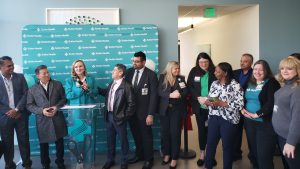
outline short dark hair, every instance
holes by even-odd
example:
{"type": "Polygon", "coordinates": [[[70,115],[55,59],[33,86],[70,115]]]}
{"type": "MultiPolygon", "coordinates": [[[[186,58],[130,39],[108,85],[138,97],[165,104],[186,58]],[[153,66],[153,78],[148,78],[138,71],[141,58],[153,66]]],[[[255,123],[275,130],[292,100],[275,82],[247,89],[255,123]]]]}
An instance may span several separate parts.
{"type": "Polygon", "coordinates": [[[120,71],[124,72],[122,73],[122,77],[126,76],[125,75],[126,70],[126,66],[123,64],[116,64],[115,67],[117,67],[119,71],[120,71]]]}
{"type": "Polygon", "coordinates": [[[2,56],[0,59],[0,66],[3,66],[5,60],[13,61],[12,60],[12,58],[8,56],[2,56]]]}
{"type": "Polygon", "coordinates": [[[246,56],[250,58],[251,59],[251,63],[253,63],[253,59],[254,61],[253,57],[254,56],[248,53],[245,53],[241,56],[246,56]]]}
{"type": "Polygon", "coordinates": [[[146,61],[146,56],[144,52],[140,51],[138,53],[137,51],[134,55],[134,57],[140,57],[141,59],[141,61],[146,61]]]}
{"type": "Polygon", "coordinates": [[[38,75],[40,70],[45,69],[47,69],[47,66],[45,65],[42,65],[38,66],[35,70],[35,74],[38,75]]]}
{"type": "Polygon", "coordinates": [[[222,71],[227,73],[226,82],[224,83],[229,84],[234,77],[232,67],[229,63],[225,62],[222,62],[218,64],[218,66],[222,71]]]}
{"type": "Polygon", "coordinates": [[[300,53],[294,53],[289,56],[292,56],[298,59],[299,61],[300,59],[300,53]]]}

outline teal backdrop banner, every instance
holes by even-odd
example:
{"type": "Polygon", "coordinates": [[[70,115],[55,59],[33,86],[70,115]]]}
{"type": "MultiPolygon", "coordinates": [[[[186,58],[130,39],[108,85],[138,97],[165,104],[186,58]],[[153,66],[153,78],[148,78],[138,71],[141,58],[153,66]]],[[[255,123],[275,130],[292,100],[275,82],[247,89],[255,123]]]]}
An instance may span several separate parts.
{"type": "MultiPolygon", "coordinates": [[[[156,25],[144,25],[29,25],[24,27],[22,31],[22,47],[23,69],[27,81],[30,87],[37,81],[34,72],[35,68],[42,64],[47,65],[49,71],[52,79],[58,80],[65,84],[65,79],[71,77],[71,70],[72,64],[75,60],[80,59],[84,61],[86,65],[88,74],[95,78],[97,86],[104,88],[111,82],[111,72],[115,64],[120,63],[125,64],[128,68],[132,66],[131,60],[135,52],[142,51],[147,55],[147,67],[154,70],[158,73],[158,30],[156,25]]],[[[103,117],[100,111],[96,118],[96,152],[105,152],[107,147],[106,142],[106,129],[103,117]]],[[[39,144],[36,131],[35,116],[32,114],[29,121],[30,141],[31,151],[32,155],[39,155],[39,144]]],[[[160,150],[160,130],[158,118],[157,116],[153,127],[154,141],[154,149],[160,150]]],[[[135,147],[129,128],[128,130],[130,149],[135,147]]],[[[98,103],[103,104],[104,98],[98,95],[98,103]]],[[[50,152],[55,153],[54,148],[52,143],[50,152]]],[[[119,142],[116,149],[120,149],[119,142]]]]}

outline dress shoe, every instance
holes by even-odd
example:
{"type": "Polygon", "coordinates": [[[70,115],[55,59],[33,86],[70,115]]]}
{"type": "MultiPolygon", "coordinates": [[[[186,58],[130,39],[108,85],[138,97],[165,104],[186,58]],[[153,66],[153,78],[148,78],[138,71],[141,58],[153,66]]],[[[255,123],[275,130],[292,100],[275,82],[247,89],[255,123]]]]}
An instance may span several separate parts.
{"type": "Polygon", "coordinates": [[[204,159],[198,159],[197,161],[197,165],[200,167],[204,165],[205,161],[204,159]]]}
{"type": "Polygon", "coordinates": [[[128,158],[128,162],[129,164],[133,164],[143,160],[143,159],[137,156],[134,157],[129,159],[128,158]]]}
{"type": "Polygon", "coordinates": [[[121,165],[120,169],[128,169],[128,165],[126,164],[121,164],[121,165]]]}
{"type": "Polygon", "coordinates": [[[61,169],[66,169],[66,168],[64,164],[60,164],[56,166],[58,167],[56,168],[61,169]]]}
{"type": "Polygon", "coordinates": [[[153,161],[145,161],[143,165],[142,169],[151,169],[153,165],[153,161]]]}
{"type": "Polygon", "coordinates": [[[10,165],[6,165],[5,168],[6,169],[16,169],[16,165],[13,161],[10,165]]]}
{"type": "Polygon", "coordinates": [[[169,169],[176,169],[177,168],[177,164],[174,166],[169,166],[169,169]]]}
{"type": "Polygon", "coordinates": [[[113,160],[112,162],[106,162],[102,168],[103,169],[109,169],[115,164],[113,160]]]}
{"type": "Polygon", "coordinates": [[[168,161],[166,161],[162,160],[161,165],[166,165],[170,163],[171,162],[171,158],[170,157],[168,161]]]}
{"type": "Polygon", "coordinates": [[[50,165],[49,164],[47,165],[43,165],[43,169],[50,169],[50,165]]]}

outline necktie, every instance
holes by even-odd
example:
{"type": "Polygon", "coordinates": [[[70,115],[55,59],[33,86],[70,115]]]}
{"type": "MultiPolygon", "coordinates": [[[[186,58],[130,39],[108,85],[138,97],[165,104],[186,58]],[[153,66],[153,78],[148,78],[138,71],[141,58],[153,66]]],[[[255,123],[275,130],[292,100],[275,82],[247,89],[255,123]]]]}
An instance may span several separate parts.
{"type": "Polygon", "coordinates": [[[138,71],[137,69],[136,74],[134,81],[134,86],[133,86],[135,90],[137,88],[139,75],[139,69],[138,71]]]}
{"type": "Polygon", "coordinates": [[[113,110],[113,106],[111,105],[113,101],[112,99],[112,95],[114,90],[114,87],[116,83],[115,81],[111,86],[109,93],[108,102],[108,111],[112,112],[113,110]]]}

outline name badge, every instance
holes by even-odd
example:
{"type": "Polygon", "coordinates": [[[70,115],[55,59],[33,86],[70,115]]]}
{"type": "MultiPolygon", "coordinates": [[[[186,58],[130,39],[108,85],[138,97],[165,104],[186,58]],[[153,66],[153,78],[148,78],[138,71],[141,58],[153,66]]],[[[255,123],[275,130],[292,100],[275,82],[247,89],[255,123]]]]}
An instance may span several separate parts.
{"type": "Polygon", "coordinates": [[[180,82],[179,84],[180,88],[185,88],[186,86],[184,82],[180,82]]]}
{"type": "Polygon", "coordinates": [[[260,84],[256,86],[256,90],[262,90],[263,84],[260,84]]]}
{"type": "Polygon", "coordinates": [[[142,95],[148,95],[148,88],[142,88],[142,95]]]}
{"type": "Polygon", "coordinates": [[[200,76],[195,76],[194,78],[194,82],[200,82],[200,76]]]}

